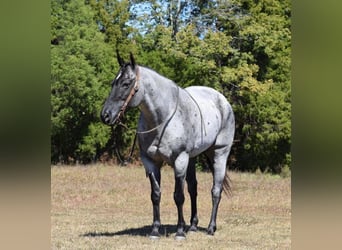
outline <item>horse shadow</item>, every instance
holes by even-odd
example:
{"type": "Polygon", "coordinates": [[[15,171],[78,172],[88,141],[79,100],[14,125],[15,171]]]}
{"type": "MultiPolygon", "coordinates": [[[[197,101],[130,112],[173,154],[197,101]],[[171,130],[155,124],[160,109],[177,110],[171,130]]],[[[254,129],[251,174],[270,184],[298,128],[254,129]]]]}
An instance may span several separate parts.
{"type": "MultiPolygon", "coordinates": [[[[144,226],[136,228],[131,228],[115,232],[90,232],[80,235],[82,237],[104,237],[125,236],[123,235],[135,236],[148,237],[151,231],[152,228],[149,224],[148,226],[144,226]]],[[[169,224],[165,225],[161,225],[159,231],[161,235],[161,236],[168,237],[176,233],[177,229],[177,225],[172,225],[169,224]]],[[[207,232],[207,229],[202,227],[198,227],[197,232],[207,232]]],[[[189,228],[186,228],[187,233],[189,228]]]]}

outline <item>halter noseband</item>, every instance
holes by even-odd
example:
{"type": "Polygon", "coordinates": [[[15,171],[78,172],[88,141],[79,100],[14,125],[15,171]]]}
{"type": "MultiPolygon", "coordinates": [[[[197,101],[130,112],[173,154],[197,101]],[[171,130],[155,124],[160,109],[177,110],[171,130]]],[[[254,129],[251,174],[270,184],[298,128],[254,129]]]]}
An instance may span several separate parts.
{"type": "Polygon", "coordinates": [[[135,83],[130,92],[124,103],[121,108],[116,118],[115,117],[115,121],[119,121],[120,123],[120,117],[123,116],[128,104],[134,95],[138,92],[139,88],[139,68],[136,64],[136,78],[135,83]]]}

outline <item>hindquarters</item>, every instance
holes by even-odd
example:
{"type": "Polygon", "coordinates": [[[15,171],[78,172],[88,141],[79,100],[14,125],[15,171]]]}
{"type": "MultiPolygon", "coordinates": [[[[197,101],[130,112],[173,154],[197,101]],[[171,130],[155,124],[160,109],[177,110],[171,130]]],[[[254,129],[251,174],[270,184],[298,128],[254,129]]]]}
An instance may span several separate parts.
{"type": "Polygon", "coordinates": [[[226,108],[222,111],[224,119],[222,121],[222,126],[214,144],[208,151],[213,151],[211,153],[211,160],[212,164],[211,164],[215,183],[215,177],[220,184],[223,177],[222,187],[226,194],[230,194],[231,190],[229,177],[226,170],[227,162],[230,153],[234,138],[235,130],[235,119],[233,111],[231,106],[226,100],[225,103],[226,108]]]}
{"type": "MultiPolygon", "coordinates": [[[[204,152],[210,160],[210,164],[214,177],[217,181],[217,187],[221,187],[217,192],[223,187],[228,194],[229,190],[229,179],[226,173],[226,167],[227,161],[233,142],[235,130],[235,120],[234,113],[230,104],[222,94],[211,88],[199,86],[193,86],[186,89],[186,90],[191,96],[193,100],[195,100],[197,107],[194,105],[193,111],[200,110],[200,118],[194,119],[197,124],[197,131],[200,131],[192,138],[195,138],[195,149],[200,149],[193,152],[190,156],[195,156],[199,153],[204,152]]],[[[196,115],[196,111],[192,113],[196,115]]]]}
{"type": "Polygon", "coordinates": [[[212,147],[230,147],[233,141],[235,126],[234,114],[231,106],[222,94],[211,88],[198,86],[187,87],[184,100],[187,100],[186,104],[184,109],[188,110],[187,115],[184,119],[187,123],[183,123],[189,128],[191,128],[186,135],[187,141],[191,142],[190,157],[194,157],[212,147]]]}
{"type": "Polygon", "coordinates": [[[221,128],[217,135],[215,142],[213,146],[215,148],[225,147],[226,149],[224,152],[229,154],[233,141],[235,132],[235,117],[231,106],[223,96],[218,100],[218,108],[220,111],[222,117],[221,124],[221,128]]]}
{"type": "Polygon", "coordinates": [[[224,146],[220,145],[219,147],[213,146],[205,152],[208,157],[209,161],[209,165],[212,171],[213,179],[213,183],[211,191],[212,197],[212,210],[210,222],[208,228],[208,234],[213,235],[216,230],[216,221],[218,210],[219,205],[221,198],[222,191],[224,190],[227,196],[231,193],[231,189],[230,182],[226,169],[227,161],[231,148],[231,144],[224,146]]]}

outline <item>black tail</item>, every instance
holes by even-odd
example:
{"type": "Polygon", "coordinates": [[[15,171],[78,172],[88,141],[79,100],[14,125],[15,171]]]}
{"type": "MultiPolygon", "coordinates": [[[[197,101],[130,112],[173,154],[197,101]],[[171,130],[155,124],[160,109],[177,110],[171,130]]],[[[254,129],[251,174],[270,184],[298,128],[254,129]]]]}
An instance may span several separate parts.
{"type": "MultiPolygon", "coordinates": [[[[225,176],[223,182],[223,190],[227,197],[231,197],[232,196],[231,179],[230,179],[227,171],[226,170],[225,176]]],[[[208,166],[212,173],[213,173],[214,170],[209,157],[205,154],[208,166]]]]}
{"type": "Polygon", "coordinates": [[[226,172],[225,177],[223,183],[223,190],[227,197],[231,197],[232,196],[231,181],[229,177],[228,172],[226,172]]]}

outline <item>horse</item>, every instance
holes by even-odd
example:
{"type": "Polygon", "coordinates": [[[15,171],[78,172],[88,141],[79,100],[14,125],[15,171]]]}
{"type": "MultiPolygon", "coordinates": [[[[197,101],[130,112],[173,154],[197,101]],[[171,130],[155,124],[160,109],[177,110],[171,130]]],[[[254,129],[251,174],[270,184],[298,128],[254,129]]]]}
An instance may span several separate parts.
{"type": "Polygon", "coordinates": [[[184,89],[180,87],[171,80],[146,67],[136,64],[134,56],[130,52],[130,61],[125,63],[117,51],[117,58],[120,68],[115,78],[112,82],[112,89],[104,104],[100,115],[103,123],[112,126],[120,121],[127,107],[139,107],[140,113],[137,129],[138,144],[140,149],[140,156],[151,185],[151,198],[153,209],[153,222],[150,238],[155,239],[160,237],[159,229],[161,225],[160,217],[161,181],[160,170],[164,162],[174,168],[175,185],[174,190],[174,199],[178,212],[178,220],[175,239],[186,239],[185,228],[186,224],[183,217],[184,191],[184,183],[187,182],[191,203],[191,214],[189,231],[197,231],[198,220],[197,211],[197,183],[195,170],[196,156],[202,153],[206,154],[213,177],[213,185],[211,190],[212,198],[212,209],[210,221],[207,230],[207,234],[214,235],[216,228],[216,221],[222,190],[229,192],[230,188],[229,178],[226,169],[227,161],[231,148],[235,131],[235,120],[232,107],[223,95],[212,88],[201,86],[191,86],[184,89]]]}

